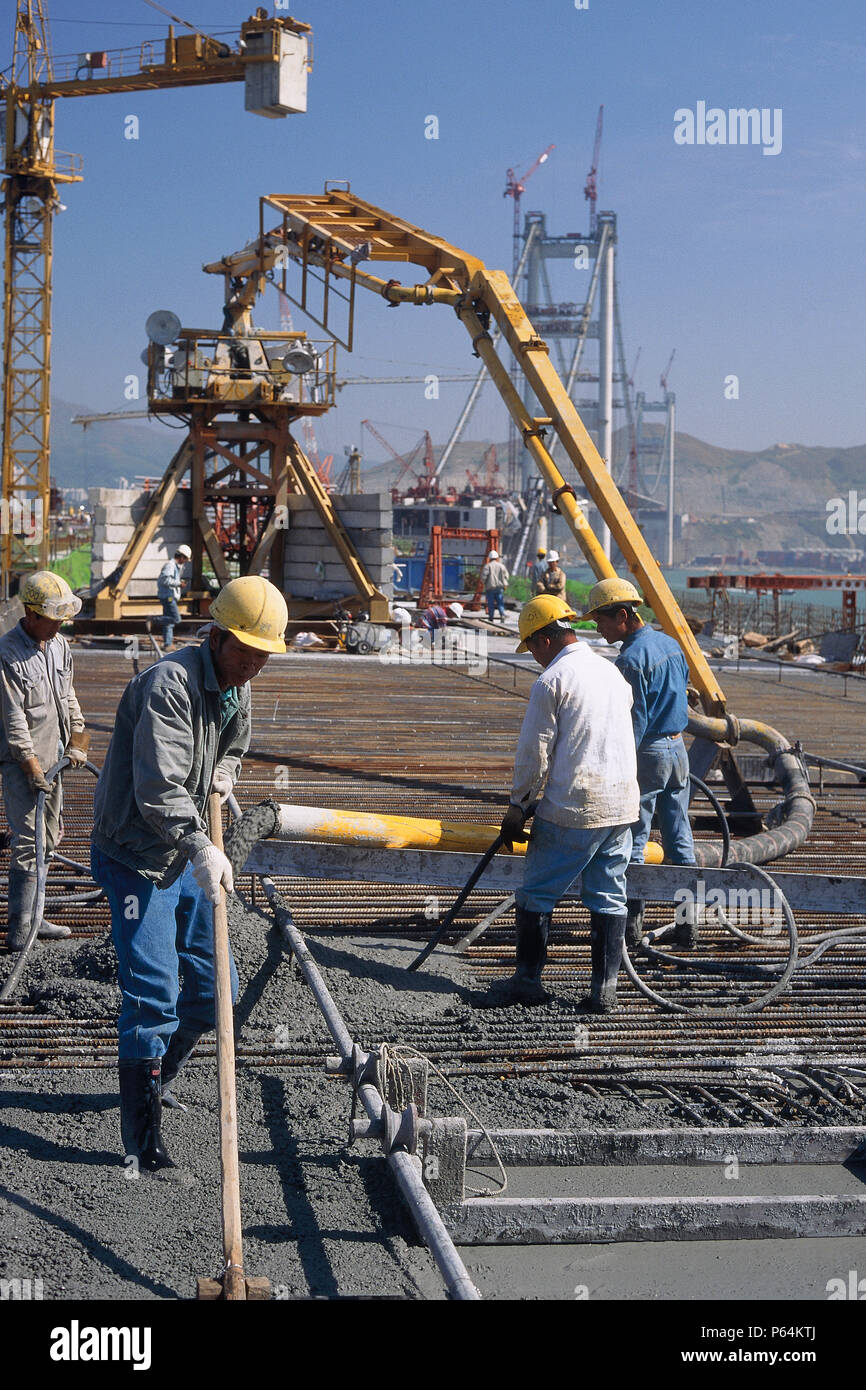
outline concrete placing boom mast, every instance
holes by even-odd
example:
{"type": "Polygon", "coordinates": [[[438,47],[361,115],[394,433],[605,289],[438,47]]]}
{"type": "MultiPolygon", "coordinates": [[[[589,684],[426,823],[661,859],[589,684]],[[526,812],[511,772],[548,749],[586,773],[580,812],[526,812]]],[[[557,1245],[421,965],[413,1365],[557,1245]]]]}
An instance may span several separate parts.
{"type": "Polygon", "coordinates": [[[276,211],[282,221],[270,236],[279,235],[302,273],[299,305],[328,331],[328,308],[333,295],[332,278],[349,281],[349,346],[352,339],[355,289],[359,285],[382,296],[390,304],[450,304],[470,334],[475,352],[485,363],[554,498],[598,579],[615,573],[575,500],[574,493],[553,462],[543,440],[548,432],[556,433],[665,631],[680,643],[707,714],[722,715],[726,699],[653,556],[550,360],[547,345],[535,331],[504,272],[489,270],[483,262],[443,240],[345,191],[330,190],[321,195],[268,195],[260,201],[260,242],[265,240],[265,217],[276,211]],[[496,351],[489,331],[492,318],[499,327],[545,413],[533,418],[520,399],[496,351]],[[359,270],[359,261],[411,262],[429,272],[426,282],[409,286],[359,270]],[[321,317],[309,304],[309,269],[324,271],[321,317]]]}

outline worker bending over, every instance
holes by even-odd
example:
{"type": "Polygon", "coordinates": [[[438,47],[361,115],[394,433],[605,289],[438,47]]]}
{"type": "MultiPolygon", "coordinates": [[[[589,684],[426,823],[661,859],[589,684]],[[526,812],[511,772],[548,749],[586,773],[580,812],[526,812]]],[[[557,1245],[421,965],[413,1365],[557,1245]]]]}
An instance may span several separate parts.
{"type": "Polygon", "coordinates": [[[559,565],[559,553],[555,550],[548,551],[546,568],[539,578],[536,593],[541,594],[546,594],[554,596],[564,601],[566,600],[566,575],[559,565]]]}
{"type": "MultiPolygon", "coordinates": [[[[260,672],[272,652],[285,652],[286,603],[279,590],[258,575],[230,580],[210,606],[213,623],[204,641],[163,659],[132,679],[120,700],[113,735],[96,790],[91,859],[93,878],[104,888],[110,907],[122,1000],[118,1030],[121,1130],[124,1151],[148,1169],[174,1166],[163,1145],[160,1132],[161,1103],[178,1104],[167,1089],[202,1034],[215,1026],[212,906],[234,886],[230,861],[210,840],[205,808],[212,789],[225,800],[236,782],[250,738],[250,680],[260,672]]],[[[236,998],[237,974],[231,961],[232,997],[236,998]]]]}
{"type": "MultiPolygon", "coordinates": [[[[49,571],[37,571],[25,580],[18,595],[26,610],[17,625],[0,639],[0,770],[6,816],[12,836],[9,874],[7,946],[14,951],[22,950],[29,934],[37,895],[36,856],[36,814],[38,793],[44,792],[44,843],[46,862],[61,834],[62,784],[59,774],[50,784],[44,774],[65,754],[74,767],[86,762],[89,737],[73,686],[73,663],[68,641],[59,634],[62,622],[77,615],[82,605],[63,578],[49,571]]],[[[69,928],[42,921],[37,935],[45,940],[70,936],[69,928]]]]}
{"type": "MultiPolygon", "coordinates": [[[[639,819],[633,828],[632,862],[642,863],[654,813],[658,820],[666,862],[678,865],[695,864],[694,844],[689,819],[689,762],[682,735],[688,723],[687,685],[689,668],[678,642],[644,623],[637,611],[642,599],[636,588],[626,580],[615,578],[600,581],[590,592],[585,617],[594,620],[601,635],[610,644],[621,642],[620,654],[615,663],[631,687],[633,695],[632,715],[641,798],[639,819]]],[[[639,899],[628,900],[628,945],[637,945],[640,939],[644,903],[639,899]]],[[[673,937],[680,946],[694,946],[697,930],[694,912],[686,909],[673,937]]]]}
{"type": "Polygon", "coordinates": [[[484,1004],[543,1004],[549,997],[541,983],[554,905],[581,874],[581,900],[589,910],[592,971],[590,993],[580,1006],[583,1012],[606,1013],[616,1008],[616,986],[626,922],[626,870],[631,850],[631,827],[639,808],[635,748],[630,717],[631,690],[611,664],[576,637],[569,624],[577,615],[560,599],[546,594],[527,603],[519,616],[520,652],[528,650],[543,670],[533,686],[518,742],[510,802],[500,830],[509,850],[520,836],[528,809],[537,802],[527,850],[523,884],[516,894],[516,972],[510,979],[492,987],[484,1004]]]}

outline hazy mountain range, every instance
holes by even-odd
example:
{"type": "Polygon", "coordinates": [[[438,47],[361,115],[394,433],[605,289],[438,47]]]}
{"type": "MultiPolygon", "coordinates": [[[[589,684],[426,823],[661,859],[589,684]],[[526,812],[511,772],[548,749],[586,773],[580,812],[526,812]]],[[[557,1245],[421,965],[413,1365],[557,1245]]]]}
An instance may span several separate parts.
{"type": "MultiPolygon", "coordinates": [[[[701,547],[731,530],[746,541],[758,537],[762,544],[846,543],[845,538],[826,537],[827,501],[859,488],[866,494],[866,444],[845,449],[780,442],[752,451],[722,449],[682,432],[677,435],[676,509],[690,517],[689,538],[701,547]]],[[[85,429],[70,422],[73,415],[88,413],[88,407],[56,399],[52,405],[52,474],[60,489],[119,485],[119,479],[160,478],[180,442],[179,432],[163,427],[120,422],[92,424],[85,429]]],[[[466,440],[456,447],[443,476],[444,484],[466,485],[468,468],[484,478],[483,458],[490,442],[466,440]]],[[[399,470],[395,462],[364,462],[362,473],[367,491],[388,489],[399,470]]],[[[496,441],[501,477],[505,467],[507,444],[496,441]]],[[[655,496],[662,502],[666,497],[666,478],[661,476],[655,496]]],[[[336,458],[331,476],[336,479],[345,460],[336,458]]],[[[640,491],[648,493],[653,479],[642,478],[640,491]]],[[[402,484],[410,485],[414,478],[406,472],[402,484]]],[[[438,459],[444,445],[434,447],[438,459]]]]}

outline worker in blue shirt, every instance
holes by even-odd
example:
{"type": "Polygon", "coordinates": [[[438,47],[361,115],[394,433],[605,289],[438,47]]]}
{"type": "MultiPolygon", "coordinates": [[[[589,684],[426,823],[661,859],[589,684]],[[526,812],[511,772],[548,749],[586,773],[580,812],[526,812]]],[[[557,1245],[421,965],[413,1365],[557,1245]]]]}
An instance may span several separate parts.
{"type": "MultiPolygon", "coordinates": [[[[590,592],[586,617],[595,621],[599,632],[609,644],[622,643],[616,665],[633,690],[632,718],[637,754],[638,779],[641,791],[639,820],[633,827],[632,863],[642,863],[654,813],[658,819],[665,859],[670,864],[685,865],[695,864],[694,843],[688,816],[689,798],[689,762],[682,736],[688,721],[688,666],[678,642],[644,623],[637,610],[642,601],[638,590],[628,581],[615,578],[600,581],[590,592]]],[[[631,947],[639,944],[644,904],[641,899],[629,899],[626,941],[631,947]]],[[[674,939],[679,946],[694,946],[696,939],[695,913],[680,912],[674,939]]]]}

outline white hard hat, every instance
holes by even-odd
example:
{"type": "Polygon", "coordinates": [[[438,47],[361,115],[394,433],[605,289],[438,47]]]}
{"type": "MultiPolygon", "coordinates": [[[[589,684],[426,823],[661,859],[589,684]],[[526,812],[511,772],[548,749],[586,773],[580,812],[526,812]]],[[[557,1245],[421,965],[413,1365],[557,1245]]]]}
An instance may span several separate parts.
{"type": "Polygon", "coordinates": [[[558,552],[555,550],[550,550],[547,555],[548,562],[558,562],[560,557],[558,552]]]}
{"type": "Polygon", "coordinates": [[[397,606],[392,609],[392,620],[405,624],[411,624],[411,616],[407,609],[401,606],[397,606]]]}
{"type": "Polygon", "coordinates": [[[488,556],[488,560],[495,560],[499,558],[499,552],[495,550],[491,550],[488,556]]]}
{"type": "Polygon", "coordinates": [[[461,603],[455,601],[448,605],[448,609],[456,618],[461,618],[465,609],[461,603]]]}
{"type": "Polygon", "coordinates": [[[175,551],[175,555],[183,555],[186,560],[191,559],[192,555],[190,547],[185,544],[180,544],[175,551]]]}

